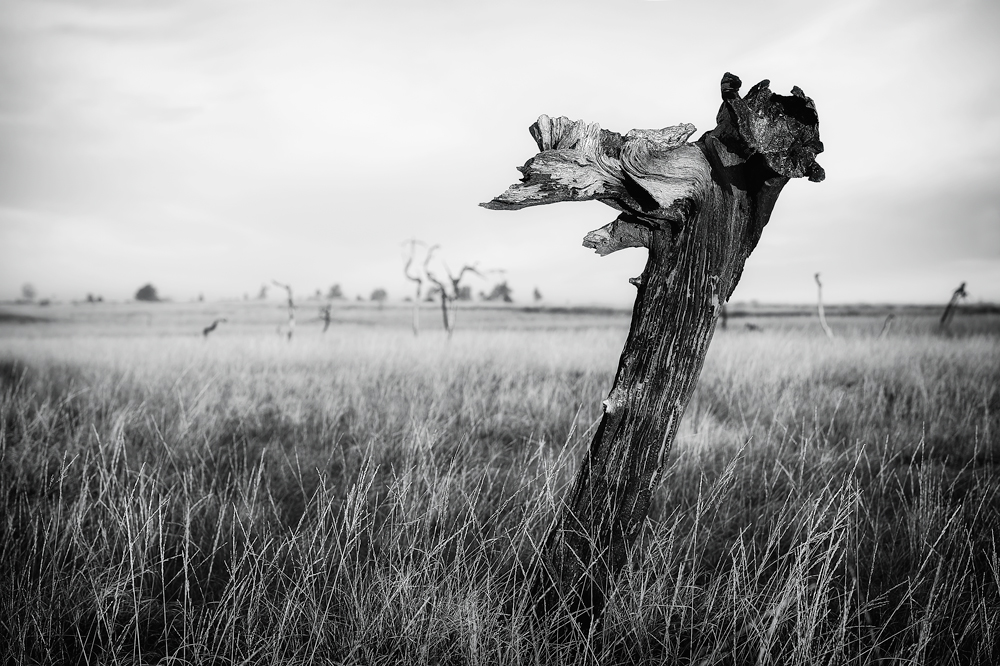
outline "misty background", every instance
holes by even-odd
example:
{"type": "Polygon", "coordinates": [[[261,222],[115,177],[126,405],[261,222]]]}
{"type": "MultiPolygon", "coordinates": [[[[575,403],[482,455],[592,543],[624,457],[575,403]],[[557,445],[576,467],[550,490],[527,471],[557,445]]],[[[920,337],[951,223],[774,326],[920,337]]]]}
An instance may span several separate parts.
{"type": "Polygon", "coordinates": [[[365,2],[190,0],[169,3],[108,0],[5,0],[0,6],[0,300],[16,299],[29,281],[40,297],[71,301],[96,292],[108,299],[127,299],[150,281],[165,298],[241,298],[277,278],[304,296],[338,282],[349,299],[382,286],[395,301],[412,292],[403,275],[403,241],[413,237],[441,245],[440,255],[455,269],[467,262],[504,270],[516,301],[527,302],[536,286],[551,303],[628,305],[635,293],[626,280],[642,271],[645,250],[627,250],[602,259],[580,245],[584,234],[614,219],[615,211],[594,201],[499,213],[478,208],[519,178],[516,168],[537,152],[526,128],[542,113],[592,121],[617,132],[692,122],[700,134],[714,128],[722,73],[732,71],[749,87],[767,77],[778,94],[798,85],[816,101],[826,151],[817,158],[828,174],[825,183],[789,182],[733,297],[733,301],[813,302],[813,273],[822,271],[826,301],[941,303],[965,280],[971,301],[1000,301],[1000,5],[993,0],[853,1],[839,3],[615,1],[365,2]]]}

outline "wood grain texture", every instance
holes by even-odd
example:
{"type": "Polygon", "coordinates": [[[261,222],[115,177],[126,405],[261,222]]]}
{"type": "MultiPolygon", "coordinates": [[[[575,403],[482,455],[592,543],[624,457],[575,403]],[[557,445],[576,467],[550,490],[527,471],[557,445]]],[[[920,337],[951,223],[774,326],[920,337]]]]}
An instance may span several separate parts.
{"type": "Polygon", "coordinates": [[[645,271],[633,282],[638,288],[630,330],[601,422],[553,529],[548,534],[534,584],[540,616],[569,618],[585,630],[602,611],[611,585],[642,527],[680,421],[700,373],[720,312],[738,283],[745,261],[756,245],[782,188],[794,176],[820,182],[825,174],[814,158],[822,149],[814,103],[796,86],[789,97],[773,94],[764,80],[740,98],[740,79],[728,73],[722,78],[722,100],[717,127],[693,143],[687,141],[696,129],[688,123],[656,130],[632,130],[623,136],[594,124],[542,115],[529,129],[541,152],[521,166],[522,180],[483,206],[503,211],[564,201],[598,200],[622,212],[615,221],[586,235],[583,243],[603,256],[625,247],[649,247],[645,271]]]}

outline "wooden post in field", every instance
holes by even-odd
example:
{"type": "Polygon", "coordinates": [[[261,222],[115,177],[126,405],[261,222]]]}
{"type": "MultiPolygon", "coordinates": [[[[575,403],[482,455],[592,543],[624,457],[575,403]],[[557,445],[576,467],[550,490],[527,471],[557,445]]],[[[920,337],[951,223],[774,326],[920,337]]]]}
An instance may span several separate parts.
{"type": "Polygon", "coordinates": [[[541,116],[529,130],[541,152],[521,166],[522,180],[483,207],[502,211],[564,201],[598,200],[621,212],[613,222],[586,235],[583,244],[603,256],[623,248],[644,246],[650,250],[643,274],[629,281],[637,287],[631,327],[599,426],[555,524],[545,541],[535,589],[538,614],[555,618],[563,607],[584,631],[600,616],[613,581],[642,527],[680,421],[701,370],[722,306],[727,302],[786,182],[798,176],[821,182],[825,174],[814,158],[822,149],[814,103],[796,86],[790,96],[775,95],[764,80],[740,98],[740,79],[727,72],[721,82],[722,102],[715,128],[693,143],[686,142],[696,129],[689,123],[657,130],[633,130],[623,136],[587,122],[541,116]]]}
{"type": "Polygon", "coordinates": [[[291,286],[277,282],[276,280],[272,280],[273,284],[286,290],[287,294],[288,312],[288,321],[287,338],[290,342],[292,340],[295,328],[295,320],[293,295],[291,286]]]}
{"type": "Polygon", "coordinates": [[[942,329],[946,329],[949,325],[954,315],[954,313],[959,301],[967,297],[967,293],[965,290],[966,283],[962,282],[958,288],[954,291],[952,296],[942,315],[939,324],[942,329]]]}
{"type": "Polygon", "coordinates": [[[820,273],[816,272],[814,276],[818,289],[818,305],[817,307],[820,324],[828,338],[832,340],[834,339],[834,335],[826,321],[822,298],[822,284],[820,280],[820,273]]]}
{"type": "Polygon", "coordinates": [[[330,326],[332,318],[332,305],[328,303],[320,309],[320,319],[324,324],[322,331],[325,334],[330,326]]]}
{"type": "Polygon", "coordinates": [[[883,325],[876,339],[882,339],[886,335],[887,335],[894,317],[894,313],[889,313],[886,317],[884,321],[883,325]]]}

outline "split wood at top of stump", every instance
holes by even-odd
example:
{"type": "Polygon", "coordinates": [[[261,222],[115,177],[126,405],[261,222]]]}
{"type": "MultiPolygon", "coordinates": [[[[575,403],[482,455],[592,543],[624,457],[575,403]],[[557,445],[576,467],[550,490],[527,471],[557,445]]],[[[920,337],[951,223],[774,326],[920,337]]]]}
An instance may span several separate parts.
{"type": "Polygon", "coordinates": [[[637,287],[631,327],[598,429],[543,549],[533,587],[539,616],[586,631],[603,611],[610,588],[643,524],[665,460],[700,371],[720,312],[738,283],[745,261],[756,245],[783,186],[793,177],[822,182],[825,174],[814,158],[823,150],[814,102],[795,86],[790,96],[773,94],[766,79],[740,97],[741,79],[727,72],[721,83],[722,100],[716,128],[688,144],[696,128],[688,123],[656,130],[632,130],[623,136],[594,124],[543,115],[529,129],[541,152],[521,166],[522,179],[483,207],[505,211],[564,201],[598,200],[621,212],[611,223],[586,235],[583,244],[603,256],[627,247],[647,247],[650,252],[642,275],[629,281],[637,287]]]}

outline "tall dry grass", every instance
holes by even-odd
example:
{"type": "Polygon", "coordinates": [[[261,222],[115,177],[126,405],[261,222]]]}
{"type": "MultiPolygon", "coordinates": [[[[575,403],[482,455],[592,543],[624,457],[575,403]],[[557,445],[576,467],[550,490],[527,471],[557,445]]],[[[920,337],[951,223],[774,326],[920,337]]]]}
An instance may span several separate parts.
{"type": "Polygon", "coordinates": [[[411,663],[502,664],[567,663],[993,663],[1000,655],[1000,480],[996,468],[1000,406],[1000,341],[992,334],[949,339],[920,333],[880,341],[860,335],[831,344],[811,331],[719,332],[641,539],[596,632],[567,641],[553,639],[526,622],[530,601],[521,583],[595,426],[626,331],[617,329],[460,332],[449,346],[440,335],[413,340],[403,331],[361,327],[290,344],[256,337],[7,339],[0,357],[0,641],[8,663],[411,663]]]}

